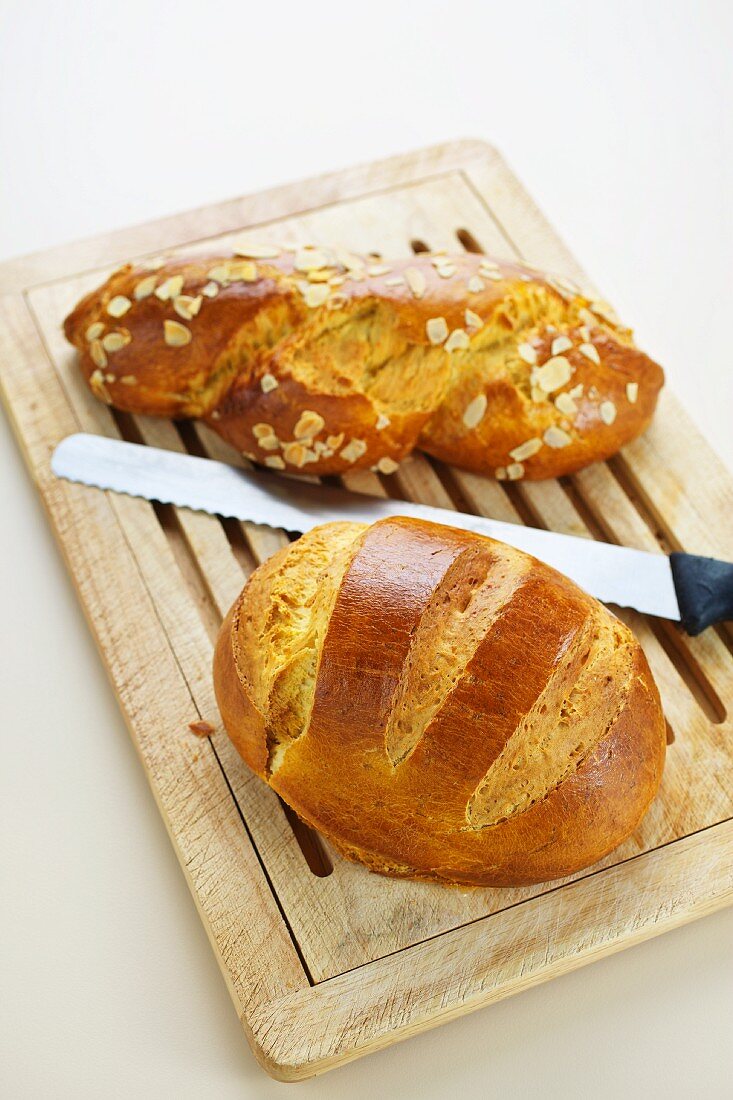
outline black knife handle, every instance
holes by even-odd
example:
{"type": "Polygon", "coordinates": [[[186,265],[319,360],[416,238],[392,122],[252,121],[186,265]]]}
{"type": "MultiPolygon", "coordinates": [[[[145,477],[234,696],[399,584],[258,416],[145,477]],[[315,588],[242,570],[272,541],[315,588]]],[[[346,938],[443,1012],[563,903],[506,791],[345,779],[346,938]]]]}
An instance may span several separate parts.
{"type": "Polygon", "coordinates": [[[697,635],[707,627],[716,623],[733,620],[733,564],[715,559],[674,551],[670,556],[672,574],[679,605],[682,625],[689,635],[697,635]]]}

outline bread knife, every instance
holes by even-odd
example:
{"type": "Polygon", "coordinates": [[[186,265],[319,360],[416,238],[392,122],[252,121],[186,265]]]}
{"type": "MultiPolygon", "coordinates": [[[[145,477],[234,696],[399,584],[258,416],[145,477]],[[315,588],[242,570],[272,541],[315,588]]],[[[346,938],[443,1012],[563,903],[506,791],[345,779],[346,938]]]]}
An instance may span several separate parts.
{"type": "Polygon", "coordinates": [[[300,533],[327,522],[348,520],[369,523],[388,516],[403,515],[456,527],[498,539],[532,555],[560,571],[601,601],[681,622],[688,634],[697,634],[711,624],[733,619],[733,564],[681,552],[653,553],[415,503],[367,496],[297,478],[229,465],[218,461],[80,432],[64,439],[53,453],[52,470],[56,476],[102,489],[300,533]]]}

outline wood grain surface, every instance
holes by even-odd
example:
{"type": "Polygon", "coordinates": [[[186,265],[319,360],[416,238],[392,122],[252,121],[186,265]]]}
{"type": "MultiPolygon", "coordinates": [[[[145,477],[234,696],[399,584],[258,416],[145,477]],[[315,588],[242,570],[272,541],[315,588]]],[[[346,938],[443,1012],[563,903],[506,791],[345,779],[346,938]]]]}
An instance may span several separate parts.
{"type": "MultiPolygon", "coordinates": [[[[640,638],[662,693],[671,744],[661,793],[634,836],[603,862],[561,883],[512,890],[461,890],[383,879],[343,860],[308,830],[294,825],[275,794],[249,773],[219,726],[210,674],[212,645],[219,623],[250,570],[285,542],[282,532],[71,485],[50,475],[50,454],[61,439],[78,429],[243,462],[204,426],[120,415],[95,400],[82,383],[59,325],[74,302],[124,259],[166,251],[190,251],[247,239],[320,242],[397,258],[416,248],[478,248],[590,282],[495,150],[478,142],[445,145],[171,218],[5,264],[0,274],[0,384],[21,447],[47,510],[246,1034],[267,1071],[286,1080],[305,1077],[694,918],[731,901],[733,886],[733,727],[725,707],[733,698],[731,636],[725,627],[689,639],[674,625],[621,611],[640,638]],[[201,718],[217,726],[214,736],[202,740],[187,728],[201,718]]],[[[412,455],[391,478],[358,472],[342,479],[351,490],[410,499],[656,551],[675,549],[733,557],[733,482],[670,393],[665,392],[651,430],[610,461],[558,482],[502,484],[412,455]]]]}

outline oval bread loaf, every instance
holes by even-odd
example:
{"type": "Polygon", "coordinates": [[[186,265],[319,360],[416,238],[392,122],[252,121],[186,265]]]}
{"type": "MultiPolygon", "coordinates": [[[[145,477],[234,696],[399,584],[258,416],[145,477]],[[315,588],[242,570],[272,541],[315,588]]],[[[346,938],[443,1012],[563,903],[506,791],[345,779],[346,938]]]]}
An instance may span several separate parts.
{"type": "Polygon", "coordinates": [[[476,534],[406,518],[391,518],[368,527],[350,522],[323,525],[276,554],[253,573],[221,628],[214,661],[215,689],[225,727],[247,764],[344,855],[382,873],[437,882],[490,886],[525,884],[568,875],[603,857],[633,832],[657,791],[665,755],[665,729],[658,693],[642,651],[629,629],[568,579],[524,553],[476,534]]]}
{"type": "Polygon", "coordinates": [[[123,410],[150,415],[202,418],[248,458],[274,469],[325,475],[367,467],[389,474],[415,446],[455,465],[509,479],[557,477],[612,454],[647,427],[663,380],[663,370],[639,350],[608,308],[568,282],[521,265],[466,253],[454,256],[423,254],[390,265],[325,249],[305,248],[294,251],[250,246],[251,255],[176,258],[154,268],[127,265],[79,303],[65,322],[66,337],[79,350],[81,367],[96,397],[123,410]]]}

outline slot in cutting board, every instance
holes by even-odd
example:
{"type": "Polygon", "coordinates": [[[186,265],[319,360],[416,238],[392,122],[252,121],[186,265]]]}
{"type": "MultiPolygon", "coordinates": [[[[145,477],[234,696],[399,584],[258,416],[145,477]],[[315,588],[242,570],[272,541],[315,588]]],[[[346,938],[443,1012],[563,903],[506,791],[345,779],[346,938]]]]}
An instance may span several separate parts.
{"type": "MultiPolygon", "coordinates": [[[[50,472],[50,455],[59,440],[79,429],[240,462],[205,426],[121,415],[94,400],[83,384],[59,325],[76,300],[125,259],[167,251],[204,251],[246,239],[331,243],[392,258],[423,247],[474,250],[521,258],[589,285],[588,280],[496,151],[480,142],[445,145],[137,227],[0,265],[0,382],[7,409],[68,564],[137,748],[250,1043],[267,1071],[285,1080],[306,1077],[712,911],[733,897],[733,725],[724,705],[733,701],[733,641],[726,627],[689,639],[672,625],[623,611],[644,646],[663,698],[671,742],[661,793],[634,836],[604,861],[567,880],[523,889],[463,891],[381,878],[345,861],[286,812],[275,794],[248,771],[221,730],[205,741],[187,727],[198,718],[218,722],[210,671],[213,642],[220,622],[249,572],[285,541],[283,533],[55,481],[50,472]]],[[[343,478],[349,488],[411,499],[657,551],[678,548],[725,558],[733,554],[733,481],[667,390],[651,430],[613,459],[560,481],[506,485],[413,455],[389,478],[358,472],[343,478]]]]}

